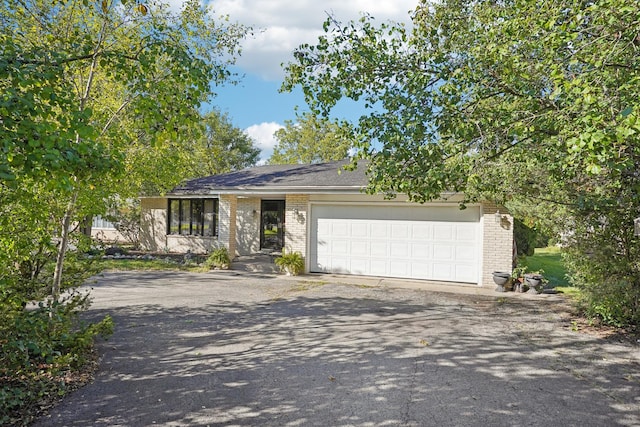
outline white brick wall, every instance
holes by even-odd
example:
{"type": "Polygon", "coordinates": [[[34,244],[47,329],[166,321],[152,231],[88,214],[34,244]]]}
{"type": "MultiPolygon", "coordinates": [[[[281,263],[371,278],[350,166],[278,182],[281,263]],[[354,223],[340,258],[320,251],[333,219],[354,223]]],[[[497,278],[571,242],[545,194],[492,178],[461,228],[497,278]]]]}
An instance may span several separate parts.
{"type": "Polygon", "coordinates": [[[227,248],[231,257],[233,258],[237,255],[236,246],[236,230],[237,196],[231,195],[221,195],[219,201],[218,232],[219,232],[218,239],[220,245],[227,248]]]}
{"type": "Polygon", "coordinates": [[[497,271],[512,272],[513,230],[513,217],[509,215],[506,209],[493,204],[483,204],[482,213],[481,224],[483,231],[483,252],[482,285],[488,287],[495,287],[492,276],[492,272],[497,271]],[[500,220],[497,222],[496,212],[500,211],[500,220]]]}
{"type": "MultiPolygon", "coordinates": [[[[231,195],[222,195],[219,201],[219,214],[218,218],[219,236],[212,238],[193,236],[166,236],[167,198],[143,198],[141,202],[142,214],[141,244],[145,250],[156,251],[168,250],[172,252],[209,252],[218,247],[223,246],[228,248],[232,256],[254,253],[259,250],[260,222],[260,198],[241,198],[231,195]]],[[[481,210],[482,246],[482,268],[481,285],[488,287],[495,287],[492,277],[492,271],[512,271],[513,218],[506,209],[493,204],[484,203],[481,210]],[[501,215],[498,223],[495,214],[498,209],[501,215]]],[[[285,250],[289,252],[299,252],[307,259],[307,241],[309,210],[309,195],[286,195],[285,228],[285,250]]]]}
{"type": "Polygon", "coordinates": [[[285,250],[288,252],[300,252],[307,260],[307,226],[309,202],[309,195],[292,194],[286,196],[285,207],[286,207],[285,218],[285,250]]]}

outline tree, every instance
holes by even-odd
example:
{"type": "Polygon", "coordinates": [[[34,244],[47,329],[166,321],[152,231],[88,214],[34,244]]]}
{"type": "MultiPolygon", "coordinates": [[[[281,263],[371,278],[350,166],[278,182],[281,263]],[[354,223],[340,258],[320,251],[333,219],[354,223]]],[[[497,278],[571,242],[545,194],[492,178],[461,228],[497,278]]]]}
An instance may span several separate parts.
{"type": "Polygon", "coordinates": [[[203,116],[201,124],[203,129],[199,138],[194,138],[189,157],[189,164],[185,173],[185,178],[194,178],[224,173],[245,168],[257,164],[261,150],[255,146],[253,140],[239,128],[233,126],[228,117],[217,110],[213,110],[203,116]]]}
{"type": "MultiPolygon", "coordinates": [[[[51,291],[55,301],[59,295],[65,256],[72,225],[89,215],[103,211],[107,200],[116,193],[133,194],[149,176],[145,161],[152,157],[170,162],[171,157],[164,157],[177,139],[179,129],[199,121],[198,107],[210,96],[212,85],[220,84],[232,78],[228,68],[238,51],[239,40],[248,32],[247,28],[211,19],[209,11],[196,0],[186,1],[180,14],[173,14],[161,3],[142,4],[127,0],[79,1],[7,0],[0,7],[0,141],[0,172],[2,197],[15,206],[30,206],[45,213],[58,211],[49,209],[48,200],[65,206],[62,216],[51,217],[50,224],[59,224],[59,232],[47,227],[40,230],[42,235],[57,238],[57,260],[51,291]],[[39,197],[39,191],[49,192],[47,198],[39,197]]],[[[176,173],[162,176],[165,185],[174,185],[179,181],[176,173]]],[[[2,234],[8,247],[16,237],[2,234]]]]}
{"type": "Polygon", "coordinates": [[[433,200],[444,191],[463,191],[468,201],[487,199],[512,206],[516,214],[525,214],[517,208],[528,207],[558,231],[570,231],[573,277],[592,295],[591,306],[614,306],[591,291],[608,283],[609,295],[613,288],[625,312],[616,318],[621,322],[640,324],[640,266],[637,262],[640,246],[632,237],[632,218],[639,215],[640,163],[640,60],[636,50],[640,47],[640,8],[637,1],[550,1],[543,4],[522,0],[504,2],[447,0],[435,3],[422,0],[412,15],[413,29],[389,22],[376,26],[370,16],[344,26],[331,17],[325,24],[325,33],[316,46],[302,45],[294,54],[296,61],[287,67],[286,90],[300,84],[308,104],[316,112],[327,115],[340,99],[347,97],[371,107],[371,113],[361,117],[354,131],[363,137],[358,156],[370,158],[371,192],[405,193],[417,201],[433,200]]]}
{"type": "Polygon", "coordinates": [[[97,272],[83,252],[90,247],[77,226],[88,216],[104,212],[117,193],[120,197],[137,196],[147,181],[160,188],[172,186],[184,177],[165,165],[180,157],[180,131],[200,122],[199,107],[209,98],[214,87],[233,78],[228,69],[238,51],[238,43],[249,29],[216,19],[196,0],[188,0],[179,14],[172,13],[167,5],[153,2],[143,4],[128,0],[7,0],[0,3],[0,337],[0,363],[3,377],[9,378],[0,393],[0,424],[12,423],[11,414],[21,407],[36,407],[33,400],[65,390],[61,375],[82,365],[92,337],[113,327],[108,318],[97,324],[82,324],[77,316],[88,305],[88,298],[71,291],[97,272]],[[44,302],[35,310],[24,310],[24,305],[33,300],[44,302]]]}
{"type": "Polygon", "coordinates": [[[269,164],[301,164],[318,163],[344,159],[348,157],[349,149],[352,148],[352,143],[348,137],[349,129],[347,124],[329,120],[325,118],[321,118],[310,112],[306,112],[299,116],[296,122],[289,120],[285,121],[285,127],[278,130],[275,134],[277,141],[274,151],[269,160],[269,164]]]}

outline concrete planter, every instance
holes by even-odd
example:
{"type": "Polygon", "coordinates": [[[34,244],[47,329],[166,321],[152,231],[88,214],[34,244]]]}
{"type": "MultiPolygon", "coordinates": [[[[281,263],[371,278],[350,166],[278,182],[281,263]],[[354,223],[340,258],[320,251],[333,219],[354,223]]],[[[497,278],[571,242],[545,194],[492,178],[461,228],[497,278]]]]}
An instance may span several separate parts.
{"type": "Polygon", "coordinates": [[[497,287],[495,290],[497,292],[505,292],[505,285],[508,284],[508,283],[511,278],[511,273],[507,272],[501,272],[497,271],[492,273],[493,277],[494,283],[496,283],[497,287]]]}
{"type": "Polygon", "coordinates": [[[525,277],[525,282],[529,289],[527,293],[534,294],[540,294],[540,288],[542,284],[543,280],[543,276],[539,274],[525,274],[524,279],[525,277]]]}

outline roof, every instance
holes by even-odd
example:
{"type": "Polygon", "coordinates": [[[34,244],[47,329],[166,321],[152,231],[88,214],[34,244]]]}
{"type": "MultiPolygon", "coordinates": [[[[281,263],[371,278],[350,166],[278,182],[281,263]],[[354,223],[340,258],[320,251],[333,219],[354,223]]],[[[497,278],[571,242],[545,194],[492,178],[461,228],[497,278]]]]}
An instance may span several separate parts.
{"type": "Polygon", "coordinates": [[[229,193],[240,194],[244,193],[267,192],[293,193],[297,192],[314,193],[331,191],[346,192],[358,192],[367,185],[368,181],[366,174],[366,162],[359,161],[356,169],[352,171],[343,169],[352,162],[348,159],[334,162],[314,164],[297,165],[269,165],[252,167],[238,171],[189,180],[173,189],[169,194],[173,195],[229,193]]]}

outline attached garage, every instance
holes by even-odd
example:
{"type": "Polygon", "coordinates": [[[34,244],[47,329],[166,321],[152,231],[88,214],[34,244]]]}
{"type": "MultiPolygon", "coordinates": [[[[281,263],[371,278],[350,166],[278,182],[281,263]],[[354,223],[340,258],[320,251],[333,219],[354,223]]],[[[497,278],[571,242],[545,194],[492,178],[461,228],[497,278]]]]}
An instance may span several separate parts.
{"type": "Polygon", "coordinates": [[[443,193],[442,198],[423,204],[410,202],[406,195],[398,194],[394,200],[386,200],[384,195],[371,195],[361,191],[368,185],[367,162],[360,160],[354,170],[349,159],[337,162],[303,165],[265,165],[188,181],[172,190],[166,197],[143,198],[141,243],[147,250],[202,253],[224,246],[234,257],[261,253],[298,252],[304,259],[306,272],[347,274],[380,277],[418,279],[495,287],[492,271],[511,271],[513,259],[513,218],[504,208],[491,201],[481,201],[460,211],[459,204],[465,199],[461,193],[443,193]],[[210,199],[214,200],[212,233],[205,233],[203,211],[195,208],[210,199]],[[186,225],[176,232],[172,226],[175,200],[183,201],[179,205],[190,209],[179,209],[178,223],[186,225]]]}
{"type": "Polygon", "coordinates": [[[309,266],[310,272],[319,272],[433,280],[469,283],[479,283],[481,276],[481,250],[480,207],[476,206],[461,210],[457,206],[432,206],[387,204],[381,205],[311,204],[309,266]]]}

